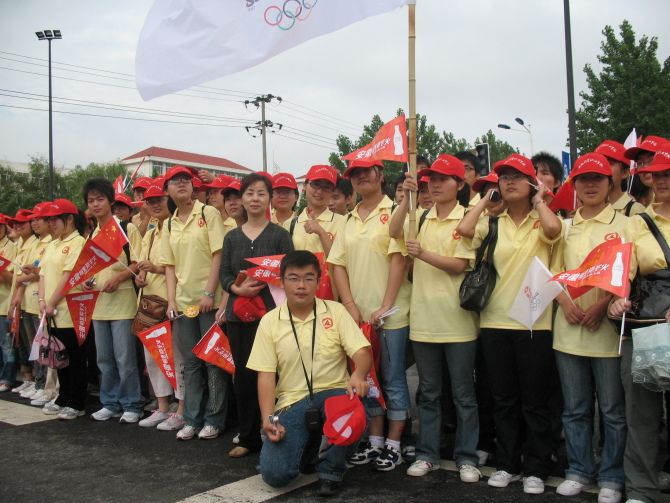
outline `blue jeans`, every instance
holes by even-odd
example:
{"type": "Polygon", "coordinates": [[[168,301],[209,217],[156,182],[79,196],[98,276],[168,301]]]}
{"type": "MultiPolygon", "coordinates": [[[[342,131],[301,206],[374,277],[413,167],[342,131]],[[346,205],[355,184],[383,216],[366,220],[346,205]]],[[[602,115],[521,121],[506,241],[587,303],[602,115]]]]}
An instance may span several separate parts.
{"type": "Polygon", "coordinates": [[[13,347],[13,342],[11,334],[8,332],[9,328],[7,321],[7,316],[0,316],[0,350],[1,354],[0,367],[0,384],[5,384],[10,386],[14,386],[15,376],[15,351],[13,347]]]}
{"type": "MultiPolygon", "coordinates": [[[[406,376],[406,353],[409,336],[409,326],[397,329],[377,329],[381,345],[380,366],[378,377],[387,406],[386,415],[389,420],[401,421],[408,418],[411,405],[406,376]]],[[[370,410],[370,416],[384,415],[382,407],[376,407],[370,410]]],[[[366,399],[366,405],[376,403],[366,399]]]]}
{"type": "Polygon", "coordinates": [[[594,358],[574,355],[556,351],[556,360],[564,396],[563,422],[569,467],[566,471],[566,479],[590,485],[597,479],[599,487],[622,490],[625,480],[623,461],[624,449],[626,444],[627,430],[624,394],[620,376],[621,359],[616,357],[612,358],[594,358]],[[594,380],[596,388],[599,406],[605,426],[605,439],[602,452],[600,469],[597,475],[592,443],[593,429],[593,384],[594,380]]]}
{"type": "Polygon", "coordinates": [[[228,400],[227,399],[229,378],[226,372],[219,367],[198,358],[192,351],[195,346],[215,322],[215,310],[208,313],[201,313],[193,319],[183,316],[174,321],[173,328],[179,341],[184,359],[184,419],[187,425],[197,428],[201,428],[205,425],[211,425],[223,431],[225,427],[228,400]],[[203,400],[205,388],[209,391],[207,401],[203,400]]]}
{"type": "Polygon", "coordinates": [[[141,396],[135,336],[131,331],[133,319],[123,320],[93,320],[97,353],[97,363],[101,373],[100,398],[103,407],[114,412],[130,412],[141,413],[144,405],[141,400],[141,396]]]}
{"type": "MultiPolygon", "coordinates": [[[[346,389],[331,389],[314,394],[314,401],[310,403],[309,395],[278,414],[280,423],[286,430],[285,436],[278,442],[272,442],[266,438],[261,449],[259,468],[264,482],[272,487],[281,488],[292,482],[300,474],[300,466],[310,436],[306,425],[305,412],[309,407],[319,408],[324,424],[326,420],[324,403],[327,398],[346,394],[346,389]]],[[[355,453],[359,442],[355,441],[347,446],[328,445],[327,449],[320,457],[316,467],[319,478],[336,481],[341,481],[347,469],[346,460],[355,453]]]]}
{"type": "Polygon", "coordinates": [[[451,379],[453,399],[458,417],[454,453],[454,459],[458,467],[465,465],[478,466],[478,456],[476,452],[479,435],[479,423],[474,381],[474,370],[477,347],[477,339],[469,342],[449,343],[438,343],[412,342],[419,377],[420,393],[418,404],[420,430],[416,450],[416,459],[438,464],[441,456],[439,452],[441,424],[442,373],[448,371],[451,379]],[[442,356],[443,352],[447,361],[447,368],[442,367],[442,356]]]}

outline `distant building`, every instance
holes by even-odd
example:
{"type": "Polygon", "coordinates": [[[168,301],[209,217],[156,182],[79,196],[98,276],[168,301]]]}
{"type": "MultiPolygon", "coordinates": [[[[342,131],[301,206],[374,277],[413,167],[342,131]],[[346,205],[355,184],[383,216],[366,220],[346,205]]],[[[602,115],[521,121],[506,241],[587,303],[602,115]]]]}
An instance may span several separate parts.
{"type": "Polygon", "coordinates": [[[131,174],[142,163],[138,175],[152,177],[154,172],[160,175],[164,174],[167,170],[176,165],[191,167],[200,170],[204,169],[211,172],[215,175],[223,174],[241,179],[254,170],[252,170],[227,159],[157,147],[151,147],[142,151],[124,158],[120,162],[131,174]]]}

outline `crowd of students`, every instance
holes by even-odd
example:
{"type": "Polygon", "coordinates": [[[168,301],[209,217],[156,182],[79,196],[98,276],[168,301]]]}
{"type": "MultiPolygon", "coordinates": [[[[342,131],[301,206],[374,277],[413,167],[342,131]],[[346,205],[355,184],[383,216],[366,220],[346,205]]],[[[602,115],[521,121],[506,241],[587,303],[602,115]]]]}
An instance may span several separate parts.
{"type": "Polygon", "coordinates": [[[667,241],[670,236],[670,142],[650,135],[639,146],[627,149],[610,139],[576,161],[570,176],[578,209],[556,212],[548,208],[563,181],[563,165],[551,154],[541,153],[531,159],[515,154],[495,164],[492,173],[481,173],[476,156],[469,152],[440,156],[433,162],[419,157],[417,178],[405,173],[393,189],[387,186],[382,161],[351,161],[343,174],[328,165],[314,165],[305,177],[305,209],[296,215],[300,192],[292,174],[251,173],[241,180],[175,165],[157,179],[141,178],[133,184],[133,197],[115,193],[110,181],[94,177],[83,186],[84,212],[71,201],[60,199],[0,217],[0,256],[14,263],[0,275],[0,392],[11,391],[65,421],[83,416],[88,387],[99,381],[101,409],[89,416],[98,422],[112,419],[175,432],[179,440],[216,438],[225,428],[229,404],[237,410],[240,431],[230,457],[242,457],[261,450],[267,421],[260,416],[258,371],[247,367],[262,316],[277,307],[269,284],[242,273],[253,265],[247,259],[305,250],[320,255],[327,296],[338,301],[358,326],[369,321],[380,339],[377,371],[385,405],[375,397],[364,398],[368,419],[367,434],[347,462],[387,472],[408,461],[409,476],[422,476],[439,467],[441,439],[447,420],[455,424],[454,457],[462,482],[475,483],[482,478],[478,466],[495,460],[496,469],[487,484],[500,488],[523,477],[523,492],[540,495],[555,460],[563,428],[569,466],[557,492],[569,497],[598,484],[600,502],[620,502],[625,491],[629,502],[657,502],[660,488],[670,487],[669,467],[657,470],[658,430],[663,414],[663,396],[633,382],[631,375],[632,341],[627,337],[619,353],[619,335],[607,315],[620,316],[631,304],[597,288],[573,300],[564,292],[557,297],[555,309],[546,309],[530,331],[508,313],[535,256],[554,273],[575,269],[600,242],[620,236],[633,243],[631,277],[669,268],[663,253],[641,213],[649,215],[667,241]],[[115,263],[72,291],[100,290],[88,339],[80,346],[62,290],[87,239],[96,237],[113,217],[120,222],[129,242],[115,263]],[[172,332],[177,381],[175,389],[131,330],[138,303],[137,290],[166,299],[172,332]],[[498,231],[493,260],[498,280],[486,306],[479,314],[459,307],[459,287],[492,227],[498,231]],[[53,371],[28,358],[43,313],[69,355],[69,366],[53,371]],[[193,349],[214,323],[223,325],[236,366],[234,378],[217,366],[197,358],[193,349]],[[412,361],[417,364],[419,429],[415,442],[411,440],[410,395],[405,372],[412,361]],[[592,445],[595,402],[600,410],[600,446],[592,445]],[[152,394],[158,407],[144,419],[145,398],[152,394]],[[408,212],[416,207],[415,232],[410,234],[408,212]],[[197,315],[182,316],[195,305],[197,315]],[[19,338],[9,328],[18,323],[19,338]]]}

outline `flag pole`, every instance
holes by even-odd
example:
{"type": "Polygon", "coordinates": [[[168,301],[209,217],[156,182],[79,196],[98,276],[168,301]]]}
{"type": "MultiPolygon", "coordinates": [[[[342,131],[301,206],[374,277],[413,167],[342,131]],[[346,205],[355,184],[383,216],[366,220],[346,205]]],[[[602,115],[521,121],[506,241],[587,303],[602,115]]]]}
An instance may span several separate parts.
{"type": "MultiPolygon", "coordinates": [[[[416,85],[415,62],[415,43],[416,39],[415,30],[415,12],[416,4],[413,2],[409,4],[409,42],[408,49],[409,71],[409,170],[416,182],[417,135],[416,132],[416,85]]],[[[412,203],[416,202],[416,196],[414,192],[410,192],[409,227],[409,235],[410,239],[416,239],[416,205],[412,203]]]]}

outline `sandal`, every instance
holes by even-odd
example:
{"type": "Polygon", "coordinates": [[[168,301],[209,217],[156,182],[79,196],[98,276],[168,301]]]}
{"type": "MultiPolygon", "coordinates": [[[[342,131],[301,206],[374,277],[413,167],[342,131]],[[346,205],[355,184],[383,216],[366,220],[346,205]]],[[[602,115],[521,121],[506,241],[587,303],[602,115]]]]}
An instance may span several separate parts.
{"type": "Polygon", "coordinates": [[[246,456],[250,454],[251,450],[247,448],[239,446],[234,447],[229,453],[229,457],[236,458],[241,458],[246,456]]]}

